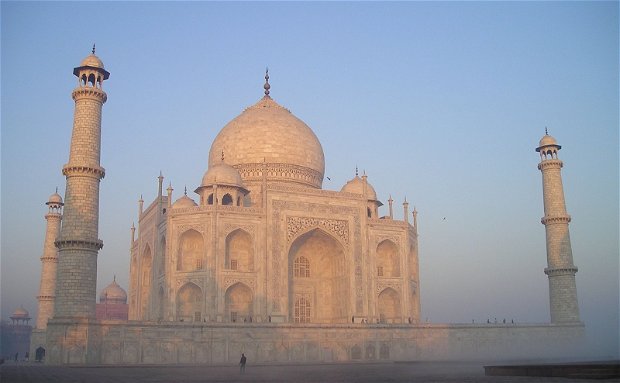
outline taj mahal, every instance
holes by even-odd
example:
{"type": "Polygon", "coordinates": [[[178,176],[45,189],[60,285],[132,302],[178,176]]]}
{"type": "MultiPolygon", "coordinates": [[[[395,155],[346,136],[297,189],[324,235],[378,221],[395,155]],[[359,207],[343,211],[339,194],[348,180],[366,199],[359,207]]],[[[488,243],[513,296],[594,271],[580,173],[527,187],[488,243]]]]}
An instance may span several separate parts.
{"type": "Polygon", "coordinates": [[[97,256],[104,243],[98,236],[99,214],[99,185],[106,172],[100,163],[102,118],[107,95],[102,86],[111,76],[93,50],[73,71],[78,83],[71,96],[75,102],[74,121],[68,161],[61,169],[66,179],[64,199],[55,192],[50,198],[43,253],[38,315],[30,350],[45,347],[47,364],[219,364],[236,363],[242,351],[255,363],[311,363],[386,360],[427,360],[455,358],[464,355],[515,357],[532,356],[539,350],[560,355],[571,354],[583,339],[585,328],[580,320],[569,230],[570,217],[566,211],[561,175],[560,144],[546,133],[535,149],[539,152],[543,186],[544,215],[541,221],[546,231],[550,310],[549,324],[434,324],[421,322],[417,211],[405,201],[395,207],[403,210],[403,220],[394,219],[394,200],[386,199],[388,214],[380,217],[379,209],[383,204],[365,173],[358,172],[338,190],[322,189],[326,166],[322,146],[310,127],[271,97],[268,71],[260,99],[224,126],[211,144],[205,175],[189,190],[175,191],[159,176],[158,195],[152,202],[140,200],[137,227],[132,227],[129,255],[130,283],[127,294],[115,283],[105,294],[114,292],[114,304],[128,304],[128,319],[110,318],[98,319],[96,304],[97,256]]]}

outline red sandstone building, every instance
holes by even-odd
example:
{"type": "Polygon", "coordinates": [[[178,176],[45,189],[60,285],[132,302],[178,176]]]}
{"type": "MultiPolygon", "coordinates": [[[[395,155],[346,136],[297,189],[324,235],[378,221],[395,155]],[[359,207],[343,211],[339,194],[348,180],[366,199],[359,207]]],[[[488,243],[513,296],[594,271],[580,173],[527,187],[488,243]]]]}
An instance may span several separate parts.
{"type": "Polygon", "coordinates": [[[99,320],[127,320],[128,318],[127,294],[124,289],[119,286],[114,278],[113,282],[109,285],[101,292],[98,305],[96,303],[96,318],[99,320]]]}

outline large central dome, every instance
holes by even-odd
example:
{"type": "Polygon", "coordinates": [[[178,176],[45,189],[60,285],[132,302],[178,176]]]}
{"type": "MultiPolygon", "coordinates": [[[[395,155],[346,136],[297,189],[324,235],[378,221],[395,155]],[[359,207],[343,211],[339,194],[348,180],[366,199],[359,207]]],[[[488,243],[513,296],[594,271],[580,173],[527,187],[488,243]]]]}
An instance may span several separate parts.
{"type": "Polygon", "coordinates": [[[276,103],[270,96],[266,95],[254,105],[249,107],[221,130],[212,144],[209,155],[209,167],[221,162],[224,154],[225,162],[237,169],[245,182],[261,181],[263,177],[263,170],[266,169],[268,181],[294,183],[317,188],[321,188],[324,172],[324,155],[320,142],[312,130],[302,121],[296,117],[288,110],[276,103]]]}

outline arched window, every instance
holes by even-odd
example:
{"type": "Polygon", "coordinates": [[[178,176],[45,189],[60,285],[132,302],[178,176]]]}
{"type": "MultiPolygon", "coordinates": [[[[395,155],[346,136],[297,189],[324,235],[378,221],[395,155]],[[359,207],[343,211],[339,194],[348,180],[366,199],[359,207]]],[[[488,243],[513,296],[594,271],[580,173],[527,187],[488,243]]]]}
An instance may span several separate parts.
{"type": "Polygon", "coordinates": [[[88,77],[88,82],[91,87],[95,87],[95,78],[94,74],[90,74],[88,77]]]}
{"type": "Polygon", "coordinates": [[[240,229],[237,229],[229,234],[226,239],[225,267],[229,269],[241,271],[254,271],[254,259],[253,242],[250,234],[240,229]]]}
{"type": "Polygon", "coordinates": [[[398,248],[391,240],[383,240],[377,247],[376,253],[377,255],[376,259],[377,263],[377,275],[381,277],[400,277],[400,261],[398,248]]]}
{"type": "Polygon", "coordinates": [[[165,273],[166,253],[166,241],[165,237],[162,237],[160,244],[160,250],[161,254],[159,266],[159,275],[163,275],[165,273]]]}
{"type": "Polygon", "coordinates": [[[214,199],[213,194],[209,194],[207,201],[208,206],[209,205],[213,205],[213,203],[214,199]]]}
{"type": "Polygon", "coordinates": [[[310,265],[309,261],[306,257],[303,256],[297,257],[294,262],[294,276],[297,277],[306,277],[306,278],[310,277],[310,265]]]}
{"type": "Polygon", "coordinates": [[[370,208],[368,206],[367,210],[367,214],[368,218],[372,218],[372,212],[370,208]]]}
{"type": "Polygon", "coordinates": [[[400,298],[398,293],[394,289],[390,288],[387,288],[381,292],[378,297],[378,310],[381,323],[395,323],[399,320],[400,316],[400,298]]]}
{"type": "Polygon", "coordinates": [[[294,323],[309,323],[311,316],[311,303],[309,297],[305,295],[298,295],[295,300],[294,307],[294,323]]]}
{"type": "Polygon", "coordinates": [[[225,194],[222,199],[222,205],[233,205],[233,199],[230,194],[225,194]]]}
{"type": "Polygon", "coordinates": [[[227,289],[225,296],[225,314],[230,322],[248,322],[252,321],[253,309],[253,294],[251,289],[242,283],[236,283],[227,289]]]}
{"type": "Polygon", "coordinates": [[[203,306],[203,297],[202,290],[195,284],[190,282],[183,286],[177,293],[177,320],[188,321],[188,322],[195,321],[201,321],[201,318],[203,306]]]}
{"type": "Polygon", "coordinates": [[[177,259],[177,270],[182,271],[190,271],[202,269],[202,264],[204,249],[204,242],[201,234],[194,230],[190,229],[182,234],[179,241],[179,247],[177,259]]]}

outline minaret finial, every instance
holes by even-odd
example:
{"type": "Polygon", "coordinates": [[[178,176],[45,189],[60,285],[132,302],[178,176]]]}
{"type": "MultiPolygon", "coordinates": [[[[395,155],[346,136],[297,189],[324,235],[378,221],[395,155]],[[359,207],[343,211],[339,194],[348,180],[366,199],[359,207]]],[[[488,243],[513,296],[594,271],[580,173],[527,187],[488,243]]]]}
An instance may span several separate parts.
{"type": "Polygon", "coordinates": [[[113,282],[116,283],[116,276],[114,273],[113,282]]]}
{"type": "Polygon", "coordinates": [[[355,171],[355,176],[357,177],[359,173],[358,172],[358,167],[356,164],[355,171]]]}
{"type": "Polygon", "coordinates": [[[184,191],[184,195],[187,196],[187,186],[185,186],[184,191]]]}
{"type": "Polygon", "coordinates": [[[269,82],[268,66],[266,69],[265,79],[264,90],[265,88],[264,94],[265,92],[265,96],[269,97],[270,91],[269,92],[270,86],[269,82]]]}
{"type": "Polygon", "coordinates": [[[545,129],[545,135],[548,135],[548,130],[546,126],[545,129]]]}
{"type": "Polygon", "coordinates": [[[58,187],[56,187],[56,195],[58,192],[58,187]]]}
{"type": "Polygon", "coordinates": [[[92,53],[94,56],[95,52],[95,43],[93,43],[92,53]]]}

